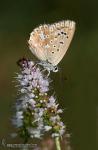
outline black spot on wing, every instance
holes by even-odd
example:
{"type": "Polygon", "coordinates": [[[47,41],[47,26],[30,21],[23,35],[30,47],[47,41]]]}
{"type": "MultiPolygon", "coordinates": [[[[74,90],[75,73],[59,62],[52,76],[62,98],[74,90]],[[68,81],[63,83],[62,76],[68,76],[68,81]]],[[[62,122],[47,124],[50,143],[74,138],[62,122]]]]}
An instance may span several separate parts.
{"type": "Polygon", "coordinates": [[[53,47],[56,47],[56,45],[53,45],[53,47]]]}
{"type": "Polygon", "coordinates": [[[61,44],[64,44],[64,42],[62,41],[58,42],[61,44]]]}
{"type": "Polygon", "coordinates": [[[67,35],[67,33],[62,31],[61,30],[61,34],[66,35],[67,35]]]}

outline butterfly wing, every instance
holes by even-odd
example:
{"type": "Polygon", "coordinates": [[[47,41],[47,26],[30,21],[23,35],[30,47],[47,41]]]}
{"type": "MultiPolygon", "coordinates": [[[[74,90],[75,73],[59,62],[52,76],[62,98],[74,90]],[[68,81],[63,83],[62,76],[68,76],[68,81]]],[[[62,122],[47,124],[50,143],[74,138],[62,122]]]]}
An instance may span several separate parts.
{"type": "Polygon", "coordinates": [[[45,28],[44,30],[43,26],[39,26],[41,27],[35,28],[33,32],[31,32],[29,42],[28,40],[29,47],[31,51],[38,59],[42,61],[46,61],[47,60],[46,56],[46,52],[44,47],[46,40],[44,36],[45,36],[45,28]]]}
{"type": "MultiPolygon", "coordinates": [[[[50,35],[51,39],[50,41],[51,43],[50,49],[47,49],[47,58],[48,62],[49,62],[54,66],[55,66],[61,61],[65,54],[70,44],[74,34],[75,28],[75,22],[71,21],[63,21],[55,24],[53,32],[52,31],[50,35]]],[[[50,30],[52,27],[52,25],[50,25],[50,30]]]]}
{"type": "Polygon", "coordinates": [[[47,24],[37,27],[39,28],[35,28],[33,32],[31,33],[29,41],[28,41],[30,49],[35,56],[40,60],[43,61],[47,61],[53,65],[54,66],[58,64],[61,61],[65,54],[69,46],[73,36],[75,29],[75,22],[71,21],[63,21],[50,25],[45,25],[47,24]]]}

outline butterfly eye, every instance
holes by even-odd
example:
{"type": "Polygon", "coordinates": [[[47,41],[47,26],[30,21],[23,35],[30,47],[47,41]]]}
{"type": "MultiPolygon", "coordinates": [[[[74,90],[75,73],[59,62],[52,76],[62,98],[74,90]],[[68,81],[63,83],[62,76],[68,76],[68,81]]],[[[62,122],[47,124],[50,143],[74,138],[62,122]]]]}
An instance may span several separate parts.
{"type": "Polygon", "coordinates": [[[52,51],[52,54],[54,54],[54,51],[52,51]]]}
{"type": "Polygon", "coordinates": [[[68,37],[69,36],[65,37],[68,38],[68,37]]]}
{"type": "Polygon", "coordinates": [[[54,66],[53,72],[58,72],[58,67],[56,66],[54,66]]]}

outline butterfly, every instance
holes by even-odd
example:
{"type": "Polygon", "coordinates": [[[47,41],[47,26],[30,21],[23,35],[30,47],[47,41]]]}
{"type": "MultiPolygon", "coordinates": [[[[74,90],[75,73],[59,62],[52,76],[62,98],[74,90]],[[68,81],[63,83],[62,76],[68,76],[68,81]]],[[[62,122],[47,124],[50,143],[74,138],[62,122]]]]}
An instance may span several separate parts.
{"type": "Polygon", "coordinates": [[[28,41],[29,45],[29,47],[31,51],[40,61],[39,65],[40,64],[41,65],[50,72],[50,71],[57,72],[58,70],[57,64],[61,61],[65,54],[70,44],[74,34],[75,30],[75,23],[74,21],[66,20],[64,21],[60,21],[56,23],[51,24],[47,24],[41,25],[33,30],[30,35],[30,37],[28,41]]]}

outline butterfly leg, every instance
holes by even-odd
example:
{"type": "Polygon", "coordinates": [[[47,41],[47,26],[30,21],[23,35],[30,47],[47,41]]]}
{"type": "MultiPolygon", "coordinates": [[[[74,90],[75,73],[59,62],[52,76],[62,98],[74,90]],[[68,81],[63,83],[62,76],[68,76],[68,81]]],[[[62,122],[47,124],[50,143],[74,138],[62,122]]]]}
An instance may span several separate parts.
{"type": "Polygon", "coordinates": [[[48,78],[50,74],[50,70],[47,70],[45,67],[41,72],[45,73],[45,74],[48,78]]]}
{"type": "Polygon", "coordinates": [[[48,78],[50,74],[50,70],[47,70],[48,74],[47,75],[48,78]]]}

